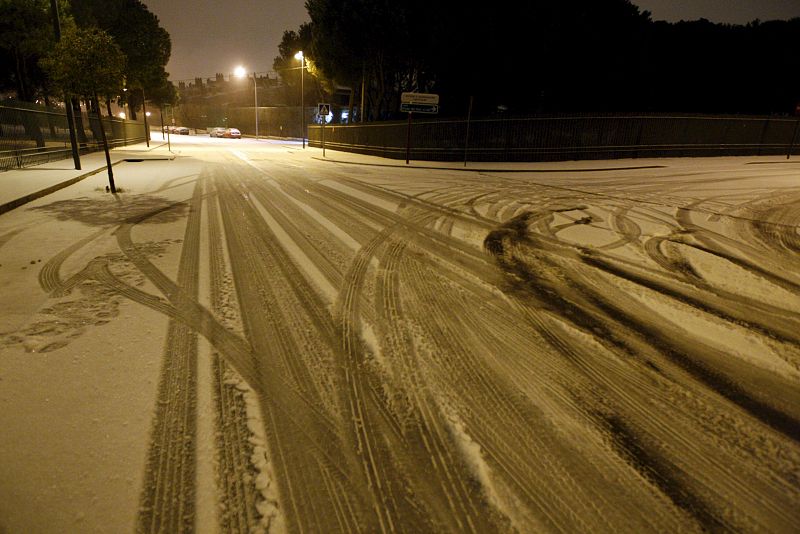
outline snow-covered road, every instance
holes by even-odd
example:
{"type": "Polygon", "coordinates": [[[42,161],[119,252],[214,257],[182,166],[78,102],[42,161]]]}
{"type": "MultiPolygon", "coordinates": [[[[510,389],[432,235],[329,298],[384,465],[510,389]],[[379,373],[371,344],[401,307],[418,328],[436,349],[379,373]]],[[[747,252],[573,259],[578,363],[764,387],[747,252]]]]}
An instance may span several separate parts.
{"type": "Polygon", "coordinates": [[[124,163],[115,168],[119,197],[104,193],[103,173],[0,217],[0,532],[126,531],[417,532],[627,532],[719,530],[793,532],[800,518],[800,164],[776,158],[720,158],[542,164],[537,172],[509,172],[520,165],[484,172],[356,165],[315,160],[320,151],[279,143],[189,137],[174,139],[177,160],[124,163]]]}

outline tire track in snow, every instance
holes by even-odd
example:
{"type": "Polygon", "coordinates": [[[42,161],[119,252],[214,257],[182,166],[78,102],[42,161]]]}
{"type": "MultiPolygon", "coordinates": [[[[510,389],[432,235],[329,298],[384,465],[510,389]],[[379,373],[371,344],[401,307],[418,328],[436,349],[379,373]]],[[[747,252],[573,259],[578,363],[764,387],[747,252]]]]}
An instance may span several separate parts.
{"type": "MultiPolygon", "coordinates": [[[[264,520],[257,507],[259,503],[259,489],[255,486],[259,474],[251,460],[255,454],[252,433],[248,427],[247,405],[242,392],[237,386],[236,377],[232,382],[231,377],[236,372],[215,352],[212,364],[215,409],[217,474],[220,499],[219,513],[220,523],[219,528],[227,532],[246,532],[256,528],[264,520]]],[[[237,304],[228,302],[227,266],[223,248],[224,243],[219,215],[219,205],[216,190],[210,190],[207,196],[209,265],[211,292],[210,298],[213,312],[223,318],[238,314],[238,309],[230,310],[237,304]]]]}
{"type": "Polygon", "coordinates": [[[309,336],[318,349],[324,351],[326,334],[332,328],[330,318],[323,320],[325,307],[287,254],[279,245],[257,208],[249,200],[247,178],[243,176],[237,180],[217,180],[226,237],[237,294],[242,310],[245,330],[254,347],[254,364],[259,371],[253,386],[259,393],[274,470],[279,484],[286,519],[290,528],[306,531],[317,531],[324,526],[331,527],[329,519],[345,512],[356,515],[344,520],[344,524],[362,525],[364,497],[361,484],[350,469],[353,459],[348,456],[348,446],[342,439],[336,418],[319,398],[308,370],[298,358],[303,352],[297,344],[296,335],[309,336]],[[308,322],[307,312],[317,316],[323,321],[310,330],[300,324],[308,322]],[[335,484],[318,484],[322,479],[333,480],[335,484]],[[287,381],[275,381],[276,375],[286,377],[287,381]],[[288,331],[289,325],[297,326],[288,331]]]}
{"type": "MultiPolygon", "coordinates": [[[[196,449],[197,358],[198,354],[197,332],[184,323],[171,319],[169,323],[159,384],[154,421],[145,472],[137,530],[141,532],[190,532],[194,530],[196,449]]],[[[196,300],[198,295],[201,211],[202,205],[202,190],[199,180],[195,186],[177,276],[177,284],[188,298],[196,300]]]]}
{"type": "MultiPolygon", "coordinates": [[[[634,416],[637,424],[656,432],[658,439],[648,439],[647,443],[667,443],[684,441],[681,453],[675,451],[668,453],[673,457],[670,461],[682,464],[690,459],[698,466],[703,466],[703,469],[690,469],[701,483],[700,487],[705,492],[712,488],[719,492],[720,499],[710,501],[715,504],[712,517],[698,509],[698,520],[706,524],[710,521],[710,517],[731,526],[727,521],[732,520],[727,516],[728,512],[716,508],[716,503],[728,503],[733,499],[746,497],[749,501],[746,508],[751,516],[745,520],[764,522],[769,525],[772,521],[785,521],[790,518],[779,512],[781,506],[775,505],[773,516],[774,520],[770,521],[755,503],[759,501],[757,495],[773,492],[775,496],[781,495],[783,491],[769,485],[766,478],[761,480],[760,493],[742,484],[742,480],[732,477],[723,465],[706,455],[703,449],[698,448],[694,455],[686,454],[694,447],[685,447],[685,440],[679,439],[680,435],[677,424],[683,422],[679,420],[672,420],[659,428],[652,425],[657,421],[644,412],[634,416]],[[668,426],[675,426],[674,432],[669,430],[668,426]],[[716,469],[717,475],[710,474],[716,469]]],[[[521,280],[528,280],[525,287],[545,302],[550,302],[549,307],[558,313],[561,307],[571,311],[567,313],[559,312],[580,328],[585,328],[591,332],[593,326],[599,324],[590,316],[603,317],[620,317],[620,310],[635,309],[635,305],[618,306],[613,310],[595,307],[600,303],[596,298],[587,301],[583,295],[591,296],[594,291],[587,286],[562,287],[562,282],[551,283],[541,278],[542,272],[547,272],[543,265],[528,262],[536,256],[532,253],[526,256],[516,252],[512,244],[514,239],[519,239],[520,234],[516,232],[505,232],[502,239],[507,241],[505,246],[493,245],[493,249],[506,267],[514,270],[516,277],[521,280]],[[517,268],[521,269],[518,273],[517,268]]],[[[652,401],[644,402],[629,398],[630,393],[635,393],[636,389],[626,392],[618,388],[617,383],[636,384],[627,377],[617,380],[613,378],[615,373],[608,368],[600,372],[591,369],[600,362],[591,363],[592,359],[570,349],[572,342],[566,338],[562,340],[554,336],[555,332],[543,326],[538,329],[544,336],[549,338],[555,347],[565,354],[573,353],[572,361],[581,365],[581,369],[585,372],[591,371],[591,376],[596,383],[602,384],[611,392],[616,392],[617,398],[624,404],[618,404],[616,409],[623,408],[627,413],[634,414],[652,401]]],[[[667,338],[659,337],[657,342],[650,341],[657,353],[664,355],[665,346],[670,344],[667,338]]],[[[665,482],[664,488],[686,487],[678,493],[689,491],[684,482],[676,480],[665,482]]],[[[612,333],[615,328],[611,328],[601,335],[601,339],[623,339],[612,333]]],[[[628,317],[623,328],[631,327],[641,331],[641,325],[628,317]]],[[[644,384],[643,399],[657,392],[644,384]]],[[[651,472],[657,472],[664,476],[669,470],[654,466],[651,472]]],[[[619,435],[622,442],[629,442],[631,438],[624,437],[631,434],[623,432],[619,435]]],[[[710,398],[708,402],[714,402],[718,409],[725,409],[716,401],[710,398]]],[[[538,251],[544,243],[539,243],[531,247],[538,251]]],[[[706,444],[709,436],[698,434],[706,444]]],[[[681,337],[673,334],[668,338],[673,340],[681,337]]],[[[680,498],[674,497],[676,504],[683,502],[680,498]]],[[[566,270],[565,275],[570,280],[570,273],[566,270]]],[[[614,345],[609,345],[609,350],[614,350],[614,345]]],[[[605,367],[614,361],[606,362],[605,367]]],[[[631,337],[626,343],[633,342],[631,337]]],[[[644,339],[650,339],[645,334],[644,339]]],[[[682,469],[677,472],[687,472],[682,469]]],[[[693,490],[696,496],[698,490],[693,490]]],[[[713,521],[707,526],[713,526],[713,521]]],[[[666,365],[661,361],[660,366],[666,365]]],[[[573,280],[580,281],[580,277],[573,280]]],[[[663,449],[659,456],[664,454],[663,449]]]]}

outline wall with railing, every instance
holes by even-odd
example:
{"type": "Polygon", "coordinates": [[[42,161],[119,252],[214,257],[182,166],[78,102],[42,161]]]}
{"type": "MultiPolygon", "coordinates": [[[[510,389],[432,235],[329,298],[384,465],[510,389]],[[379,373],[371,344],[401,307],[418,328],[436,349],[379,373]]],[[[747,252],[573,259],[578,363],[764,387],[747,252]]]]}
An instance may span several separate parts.
{"type": "MultiPolygon", "coordinates": [[[[263,137],[294,137],[298,138],[301,136],[302,120],[300,116],[300,106],[260,106],[258,110],[259,135],[263,137]]],[[[237,128],[246,136],[254,136],[256,131],[255,126],[255,111],[253,107],[240,107],[238,108],[229,108],[226,113],[227,119],[224,124],[198,124],[197,128],[204,128],[212,126],[224,126],[237,128]]],[[[304,110],[304,118],[308,124],[315,119],[317,108],[308,106],[304,110]]]]}
{"type": "MultiPolygon", "coordinates": [[[[443,161],[540,161],[658,157],[685,157],[747,155],[785,155],[798,152],[800,117],[699,116],[673,115],[602,115],[559,116],[474,120],[436,120],[414,115],[409,126],[408,121],[349,125],[325,125],[325,148],[375,155],[388,158],[443,161]]],[[[308,129],[309,145],[321,148],[322,132],[320,125],[310,125],[308,129]]]]}
{"type": "MultiPolygon", "coordinates": [[[[65,109],[49,108],[21,103],[10,105],[0,105],[0,171],[43,163],[72,157],[70,138],[65,109]]],[[[142,121],[126,120],[104,116],[101,120],[110,147],[123,146],[129,144],[145,141],[145,129],[142,121]]],[[[76,114],[76,133],[81,153],[86,153],[102,149],[102,139],[96,115],[84,113],[76,114]]]]}

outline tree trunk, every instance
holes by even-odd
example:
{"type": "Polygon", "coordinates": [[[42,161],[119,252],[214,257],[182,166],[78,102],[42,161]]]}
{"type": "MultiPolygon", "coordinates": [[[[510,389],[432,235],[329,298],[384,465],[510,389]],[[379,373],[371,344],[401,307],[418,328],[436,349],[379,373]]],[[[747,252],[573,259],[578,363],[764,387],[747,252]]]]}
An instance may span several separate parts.
{"type": "Polygon", "coordinates": [[[134,94],[136,91],[129,90],[128,106],[129,116],[128,118],[132,120],[137,120],[137,115],[136,111],[138,107],[138,94],[134,94]]]}
{"type": "Polygon", "coordinates": [[[23,101],[30,101],[31,97],[28,93],[25,81],[24,64],[24,60],[16,47],[14,53],[16,76],[17,90],[19,99],[23,101]]]}
{"type": "Polygon", "coordinates": [[[75,97],[71,97],[68,105],[72,106],[74,116],[76,133],[78,141],[81,147],[86,147],[88,141],[84,127],[82,113],[79,100],[75,97]]]}
{"type": "MultiPolygon", "coordinates": [[[[48,123],[51,140],[56,140],[57,137],[53,115],[48,112],[47,117],[48,123]]],[[[45,103],[45,107],[49,110],[51,107],[51,103],[48,95],[45,95],[44,98],[45,103]]]]}
{"type": "Polygon", "coordinates": [[[45,143],[41,128],[34,111],[22,111],[22,120],[24,129],[28,138],[35,141],[37,148],[45,147],[45,143]]]}
{"type": "Polygon", "coordinates": [[[92,140],[96,146],[101,146],[102,138],[100,130],[101,122],[99,107],[99,101],[92,99],[87,99],[87,114],[93,139],[92,140]]]}
{"type": "Polygon", "coordinates": [[[352,123],[353,119],[354,102],[355,92],[354,88],[351,86],[350,90],[348,108],[348,124],[352,123]]]}
{"type": "Polygon", "coordinates": [[[112,167],[108,145],[100,114],[100,108],[97,95],[95,92],[94,98],[95,110],[96,108],[99,128],[101,135],[107,166],[110,190],[113,195],[117,193],[114,180],[112,167]]]}

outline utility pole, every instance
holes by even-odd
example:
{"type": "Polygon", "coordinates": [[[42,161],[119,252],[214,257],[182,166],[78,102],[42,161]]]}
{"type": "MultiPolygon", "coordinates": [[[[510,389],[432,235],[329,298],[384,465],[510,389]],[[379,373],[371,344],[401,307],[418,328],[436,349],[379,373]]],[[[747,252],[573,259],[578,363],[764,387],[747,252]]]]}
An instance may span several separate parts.
{"type": "Polygon", "coordinates": [[[365,115],[365,93],[366,79],[365,66],[362,60],[362,69],[361,92],[360,99],[359,118],[359,122],[363,123],[365,115]]]}
{"type": "Polygon", "coordinates": [[[253,74],[254,88],[254,94],[255,116],[255,126],[256,140],[260,139],[259,138],[259,120],[258,101],[257,80],[256,73],[254,70],[253,74]]]}
{"type": "Polygon", "coordinates": [[[800,130],[800,103],[797,103],[795,110],[795,115],[797,115],[797,119],[791,140],[789,146],[787,153],[787,159],[790,159],[792,152],[797,136],[798,130],[800,130]]]}
{"type": "Polygon", "coordinates": [[[469,140],[470,124],[474,97],[470,96],[468,111],[467,119],[465,140],[464,159],[464,167],[466,167],[468,158],[469,140]]]}
{"type": "Polygon", "coordinates": [[[144,120],[144,124],[146,145],[149,149],[150,143],[150,131],[148,123],[147,115],[146,102],[146,98],[144,88],[142,84],[142,100],[143,98],[142,105],[142,109],[144,120]]]}
{"type": "Polygon", "coordinates": [[[293,56],[297,59],[301,61],[301,85],[300,114],[302,144],[304,150],[306,145],[305,138],[305,130],[304,103],[304,82],[305,60],[303,51],[299,51],[293,56]]]}
{"type": "Polygon", "coordinates": [[[305,125],[304,108],[304,77],[305,65],[304,54],[301,58],[301,106],[300,110],[301,124],[302,148],[305,149],[306,143],[305,125]]]}
{"type": "MultiPolygon", "coordinates": [[[[74,113],[70,96],[66,94],[63,94],[70,138],[71,149],[75,168],[77,170],[81,170],[81,165],[77,139],[74,113]]],[[[60,21],[57,0],[51,0],[51,10],[55,35],[57,42],[61,37],[60,21]]]]}

